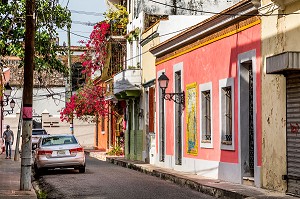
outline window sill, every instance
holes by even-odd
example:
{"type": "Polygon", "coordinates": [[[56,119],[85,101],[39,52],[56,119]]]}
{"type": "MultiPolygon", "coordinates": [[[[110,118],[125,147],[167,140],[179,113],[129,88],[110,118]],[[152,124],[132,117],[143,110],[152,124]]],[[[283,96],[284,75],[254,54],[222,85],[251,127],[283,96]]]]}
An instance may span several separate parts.
{"type": "Polygon", "coordinates": [[[221,143],[224,145],[232,145],[232,141],[222,141],[221,143]]]}

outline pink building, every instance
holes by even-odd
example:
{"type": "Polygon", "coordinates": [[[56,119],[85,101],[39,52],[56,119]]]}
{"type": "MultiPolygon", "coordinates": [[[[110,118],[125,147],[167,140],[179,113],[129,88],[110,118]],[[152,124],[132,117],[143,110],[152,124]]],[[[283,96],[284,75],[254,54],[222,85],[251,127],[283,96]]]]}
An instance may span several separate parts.
{"type": "Polygon", "coordinates": [[[203,176],[239,183],[251,183],[256,186],[261,187],[261,147],[262,143],[261,132],[261,28],[256,5],[250,0],[244,0],[234,6],[208,19],[180,34],[158,45],[150,50],[156,57],[156,68],[157,80],[163,73],[170,79],[166,91],[166,98],[171,96],[167,93],[179,93],[184,92],[184,107],[179,103],[180,99],[174,100],[178,103],[171,100],[163,99],[163,93],[157,81],[156,96],[156,119],[156,165],[182,171],[193,172],[203,176]]]}

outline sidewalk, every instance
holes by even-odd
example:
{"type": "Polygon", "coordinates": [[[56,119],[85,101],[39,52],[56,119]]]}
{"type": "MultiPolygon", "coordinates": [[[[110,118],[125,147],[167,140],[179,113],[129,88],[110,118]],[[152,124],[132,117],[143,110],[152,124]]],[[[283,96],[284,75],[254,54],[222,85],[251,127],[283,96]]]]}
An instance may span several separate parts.
{"type": "MultiPolygon", "coordinates": [[[[4,153],[0,155],[0,199],[8,199],[12,198],[27,199],[34,199],[38,198],[33,188],[29,191],[20,191],[20,185],[21,165],[21,160],[17,161],[14,161],[13,156],[12,159],[5,159],[5,153],[4,153]]],[[[14,151],[12,151],[12,154],[14,154],[14,151]]]]}
{"type": "Polygon", "coordinates": [[[139,171],[146,174],[158,177],[162,179],[167,180],[182,186],[188,187],[192,189],[197,190],[203,193],[217,197],[221,197],[237,199],[245,198],[252,199],[256,198],[261,199],[296,199],[296,197],[289,196],[282,193],[278,193],[250,186],[238,184],[231,183],[219,180],[207,178],[197,175],[183,172],[175,171],[171,169],[163,168],[152,165],[139,161],[135,161],[127,160],[122,157],[113,157],[105,156],[105,153],[101,152],[91,151],[86,151],[86,153],[92,157],[131,169],[139,171]]]}

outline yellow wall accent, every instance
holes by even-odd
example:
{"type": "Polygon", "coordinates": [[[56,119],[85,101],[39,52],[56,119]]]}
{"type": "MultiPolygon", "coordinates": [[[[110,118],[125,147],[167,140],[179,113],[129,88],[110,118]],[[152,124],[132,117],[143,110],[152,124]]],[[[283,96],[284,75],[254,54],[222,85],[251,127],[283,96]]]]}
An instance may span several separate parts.
{"type": "Polygon", "coordinates": [[[198,121],[197,116],[197,108],[198,94],[197,83],[195,82],[190,84],[186,85],[186,108],[185,106],[186,114],[186,125],[187,123],[186,132],[186,150],[188,154],[194,155],[198,155],[198,140],[199,140],[198,136],[197,125],[198,121]]]}
{"type": "Polygon", "coordinates": [[[191,48],[176,54],[176,55],[171,56],[163,60],[156,62],[156,65],[158,65],[165,62],[180,56],[184,54],[188,53],[196,49],[200,48],[204,46],[212,43],[222,39],[233,35],[237,33],[245,30],[261,23],[261,20],[258,20],[254,22],[239,28],[233,31],[227,33],[223,35],[210,40],[206,42],[200,44],[191,48]]]}

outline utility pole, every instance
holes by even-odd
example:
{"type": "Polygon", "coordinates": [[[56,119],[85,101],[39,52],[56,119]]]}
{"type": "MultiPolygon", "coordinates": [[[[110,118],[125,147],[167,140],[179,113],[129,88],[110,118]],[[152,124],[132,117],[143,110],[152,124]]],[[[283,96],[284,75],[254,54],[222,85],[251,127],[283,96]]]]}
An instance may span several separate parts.
{"type": "MultiPolygon", "coordinates": [[[[71,54],[71,49],[70,51],[71,46],[70,29],[70,27],[68,27],[68,59],[69,75],[69,83],[70,91],[69,89],[70,95],[69,93],[70,98],[69,99],[71,98],[72,94],[72,71],[71,54]]],[[[70,128],[71,134],[74,134],[74,129],[73,118],[73,114],[71,115],[70,128]]]]}
{"type": "Polygon", "coordinates": [[[35,53],[34,48],[35,44],[34,40],[35,36],[35,0],[26,0],[26,20],[25,43],[25,47],[24,70],[24,83],[25,81],[23,92],[23,101],[22,116],[23,120],[22,131],[22,143],[21,166],[21,171],[20,190],[24,190],[27,191],[31,190],[31,169],[32,147],[31,143],[32,129],[32,113],[33,91],[33,80],[34,58],[35,53]]]}

